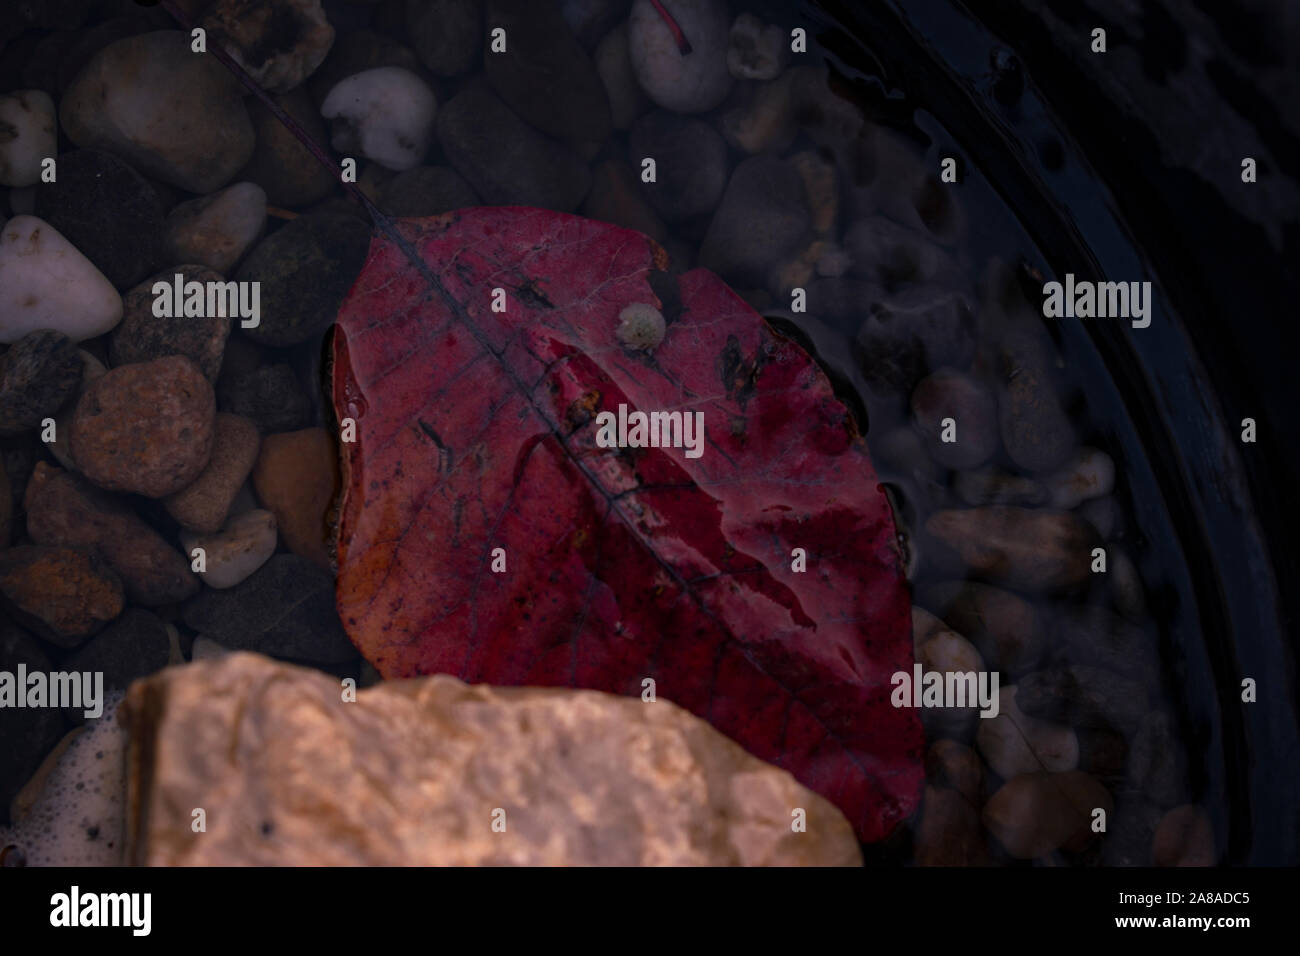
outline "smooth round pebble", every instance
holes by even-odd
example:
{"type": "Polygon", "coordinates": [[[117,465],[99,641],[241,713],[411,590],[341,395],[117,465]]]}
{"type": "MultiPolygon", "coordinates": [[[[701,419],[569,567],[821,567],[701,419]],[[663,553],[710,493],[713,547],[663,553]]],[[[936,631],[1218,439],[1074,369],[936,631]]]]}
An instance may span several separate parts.
{"type": "Polygon", "coordinates": [[[332,143],[335,149],[346,155],[360,154],[386,168],[399,171],[412,168],[422,161],[430,146],[437,104],[432,90],[414,73],[399,67],[380,67],[352,75],[339,83],[329,92],[321,106],[321,115],[332,122],[332,143]]]}
{"type": "Polygon", "coordinates": [[[690,45],[691,52],[683,53],[671,28],[650,0],[635,0],[628,19],[629,45],[633,69],[642,88],[658,105],[676,112],[697,113],[706,111],[720,104],[730,91],[733,79],[727,65],[730,20],[725,0],[678,0],[670,5],[670,14],[690,45]]]}
{"type": "Polygon", "coordinates": [[[260,446],[260,437],[256,424],[248,418],[221,412],[216,415],[213,428],[213,444],[208,464],[192,483],[164,499],[164,505],[169,514],[184,527],[199,533],[215,533],[221,529],[236,497],[255,464],[260,446]]]}
{"type": "Polygon", "coordinates": [[[183,532],[180,537],[185,553],[194,559],[196,549],[203,549],[206,568],[197,576],[209,587],[219,589],[232,587],[245,579],[265,563],[275,551],[278,539],[275,515],[265,510],[253,510],[232,518],[220,532],[201,534],[183,532]]]}
{"type": "Polygon", "coordinates": [[[123,308],[121,296],[99,270],[50,224],[34,216],[20,215],[8,220],[0,231],[0,343],[14,343],[32,330],[55,329],[78,342],[110,331],[121,319],[123,308]]]}
{"type": "Polygon", "coordinates": [[[259,186],[250,182],[240,182],[211,195],[179,204],[167,215],[164,240],[168,258],[175,262],[201,264],[223,275],[227,275],[259,236],[266,223],[267,193],[259,186]]]}
{"type": "Polygon", "coordinates": [[[188,486],[202,471],[210,457],[215,409],[214,391],[197,364],[185,356],[168,356],[156,360],[117,367],[92,383],[79,401],[72,423],[71,450],[78,467],[92,482],[109,490],[132,492],[151,497],[163,497],[188,486]]]}

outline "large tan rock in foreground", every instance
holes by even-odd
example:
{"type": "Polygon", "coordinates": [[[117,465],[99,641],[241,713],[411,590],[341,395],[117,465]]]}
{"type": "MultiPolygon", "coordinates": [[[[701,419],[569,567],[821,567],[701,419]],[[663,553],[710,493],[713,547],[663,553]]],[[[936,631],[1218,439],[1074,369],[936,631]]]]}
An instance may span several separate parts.
{"type": "Polygon", "coordinates": [[[784,772],[755,758],[694,716],[666,701],[647,702],[590,691],[472,686],[443,675],[370,687],[345,703],[338,679],[246,652],[160,672],[133,685],[121,712],[130,732],[128,767],[128,863],[161,865],[859,865],[858,843],[842,813],[784,772]],[[206,833],[192,831],[193,811],[201,807],[206,815],[206,833]],[[806,832],[794,832],[795,809],[806,811],[806,832]]]}

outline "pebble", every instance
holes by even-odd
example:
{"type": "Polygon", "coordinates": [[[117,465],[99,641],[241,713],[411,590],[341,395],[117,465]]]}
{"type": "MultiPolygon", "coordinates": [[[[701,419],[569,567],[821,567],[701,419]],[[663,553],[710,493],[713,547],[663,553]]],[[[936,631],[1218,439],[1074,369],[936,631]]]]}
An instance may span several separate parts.
{"type": "Polygon", "coordinates": [[[241,583],[224,590],[205,589],[183,607],[184,624],[230,650],[254,650],[274,657],[320,663],[337,663],[353,660],[358,655],[343,630],[335,608],[333,575],[298,555],[277,554],[241,583]]]}
{"type": "Polygon", "coordinates": [[[1131,620],[1141,619],[1146,613],[1145,589],[1136,566],[1125,550],[1112,545],[1108,550],[1111,599],[1118,612],[1131,620]]]}
{"type": "Polygon", "coordinates": [[[1063,469],[1042,480],[1049,492],[1051,507],[1069,511],[1088,500],[1110,494],[1115,484],[1115,467],[1113,459],[1103,451],[1085,446],[1074,453],[1063,469]]]}
{"type": "Polygon", "coordinates": [[[242,330],[247,337],[261,344],[280,348],[310,340],[332,323],[343,301],[364,264],[370,245],[370,226],[354,217],[331,214],[301,215],[261,241],[247,256],[236,274],[237,281],[260,282],[260,325],[242,330]]]}
{"type": "Polygon", "coordinates": [[[90,384],[78,403],[71,427],[71,452],[79,468],[94,483],[109,490],[138,493],[150,497],[164,497],[189,485],[202,471],[210,457],[215,406],[214,392],[199,366],[187,357],[177,355],[116,367],[90,384]]]}
{"type": "Polygon", "coordinates": [[[268,560],[275,551],[278,539],[275,514],[265,510],[253,510],[234,517],[217,533],[182,532],[180,539],[186,554],[192,557],[196,548],[202,548],[205,554],[206,569],[198,575],[208,587],[218,589],[230,588],[245,580],[268,560]]]}
{"type": "Polygon", "coordinates": [[[192,483],[163,500],[168,513],[184,527],[192,531],[209,534],[217,532],[225,523],[233,503],[254,465],[261,444],[257,427],[250,419],[220,411],[214,418],[212,449],[208,464],[192,483]]]}
{"type": "Polygon", "coordinates": [[[628,130],[650,102],[639,85],[632,67],[628,43],[627,22],[622,22],[607,33],[596,47],[594,58],[595,68],[604,86],[609,105],[612,127],[617,130],[628,130]]]}
{"type": "Polygon", "coordinates": [[[1161,819],[1155,830],[1152,842],[1152,861],[1155,866],[1182,867],[1213,867],[1218,861],[1213,824],[1205,810],[1198,805],[1186,804],[1169,810],[1161,819]]]}
{"type": "Polygon", "coordinates": [[[109,338],[109,358],[114,367],[143,362],[171,355],[184,355],[195,362],[209,382],[215,382],[220,370],[224,351],[234,319],[219,315],[158,317],[152,312],[155,298],[152,288],[157,281],[166,282],[170,288],[177,274],[183,275],[182,282],[225,282],[222,275],[200,265],[181,265],[154,275],[126,292],[123,297],[124,316],[109,338]]]}
{"type": "Polygon", "coordinates": [[[465,179],[452,168],[444,166],[418,166],[395,175],[380,188],[377,203],[383,212],[391,216],[406,217],[427,217],[479,205],[478,197],[465,179]]]}
{"type": "Polygon", "coordinates": [[[970,581],[936,583],[927,590],[925,599],[928,605],[938,611],[946,623],[970,639],[990,665],[1015,678],[1038,664],[1046,649],[1039,613],[1032,604],[1011,592],[970,581]]]}
{"type": "Polygon", "coordinates": [[[600,38],[608,33],[612,27],[626,16],[632,0],[559,0],[560,10],[566,22],[584,48],[592,48],[600,38]]]}
{"type": "Polygon", "coordinates": [[[548,135],[565,141],[597,143],[608,137],[611,127],[610,107],[601,78],[556,5],[547,3],[520,3],[516,0],[486,0],[487,22],[506,31],[508,39],[508,55],[486,54],[483,68],[489,84],[510,109],[531,126],[548,135]]]}
{"type": "Polygon", "coordinates": [[[919,824],[914,835],[913,854],[914,865],[922,867],[943,866],[965,866],[980,867],[990,865],[985,835],[981,828],[979,814],[967,799],[954,790],[933,786],[926,786],[924,793],[919,824]]]}
{"type": "Polygon", "coordinates": [[[1122,525],[1120,510],[1118,503],[1113,495],[1108,495],[1104,497],[1092,499],[1084,503],[1079,510],[1079,515],[1092,524],[1102,539],[1109,539],[1118,533],[1122,525]]]}
{"type": "Polygon", "coordinates": [[[756,156],[741,162],[732,174],[721,203],[710,224],[700,251],[700,264],[718,273],[733,283],[759,285],[765,280],[768,269],[794,250],[809,228],[810,220],[802,179],[793,164],[769,156],[756,156]]]}
{"type": "Polygon", "coordinates": [[[368,29],[346,31],[339,37],[323,64],[313,75],[305,86],[314,102],[319,105],[337,84],[348,77],[364,71],[381,67],[400,67],[430,82],[432,78],[425,70],[414,50],[393,37],[368,29]]]}
{"type": "MultiPolygon", "coordinates": [[[[973,644],[957,633],[944,627],[928,637],[920,647],[916,658],[926,672],[958,673],[973,672],[979,673],[985,671],[985,663],[973,644]]],[[[961,739],[968,738],[975,722],[984,722],[978,716],[980,708],[977,700],[964,707],[925,708],[920,715],[929,737],[945,736],[961,739]]]]}
{"type": "MultiPolygon", "coordinates": [[[[52,708],[9,708],[0,722],[0,822],[10,822],[10,802],[40,765],[45,756],[58,743],[64,732],[64,723],[60,710],[52,708]]],[[[8,620],[0,619],[0,671],[16,674],[20,664],[30,672],[50,672],[51,663],[39,642],[8,620]]]]}
{"type": "Polygon", "coordinates": [[[1153,837],[1162,815],[1160,809],[1132,794],[1117,794],[1115,810],[1108,822],[1108,833],[1102,845],[1101,863],[1105,866],[1120,867],[1150,867],[1152,863],[1152,849],[1153,837]]]}
{"type": "Polygon", "coordinates": [[[590,173],[580,157],[563,144],[550,140],[520,120],[493,92],[476,83],[462,90],[439,111],[436,124],[438,139],[449,162],[471,185],[486,205],[528,205],[570,213],[578,207],[590,187],[590,173]],[[501,149],[502,142],[511,144],[511,149],[501,149]]]}
{"type": "Polygon", "coordinates": [[[975,348],[975,319],[970,304],[962,293],[940,288],[914,287],[889,297],[867,294],[872,287],[853,279],[818,280],[810,290],[810,299],[819,305],[827,295],[827,286],[835,285],[848,291],[851,297],[846,304],[854,316],[864,315],[854,341],[865,380],[873,387],[890,392],[908,393],[920,379],[933,370],[944,367],[960,369],[968,365],[975,348]]]}
{"type": "Polygon", "coordinates": [[[799,132],[799,126],[795,116],[793,92],[796,77],[791,73],[786,73],[780,79],[757,85],[747,102],[726,112],[721,121],[722,132],[728,143],[736,149],[749,154],[768,152],[779,153],[791,145],[799,132]]]}
{"type": "Polygon", "coordinates": [[[14,343],[32,330],[49,329],[61,332],[76,342],[101,335],[116,325],[122,315],[122,300],[116,289],[90,261],[48,223],[34,216],[18,215],[7,221],[0,233],[0,343],[14,343]]]}
{"type": "Polygon", "coordinates": [[[331,121],[331,144],[344,155],[360,154],[386,168],[398,171],[413,168],[422,162],[431,144],[437,104],[433,92],[418,75],[399,67],[373,68],[345,78],[330,91],[321,106],[321,115],[331,121]]]}
{"type": "MultiPolygon", "coordinates": [[[[132,681],[156,672],[169,664],[171,642],[166,623],[155,614],[147,610],[132,607],[127,609],[115,620],[62,662],[60,668],[66,671],[103,673],[105,691],[126,690],[132,681]]],[[[84,709],[64,708],[64,714],[70,724],[79,725],[84,721],[84,709]]]]}
{"type": "Polygon", "coordinates": [[[1109,816],[1114,806],[1108,790],[1088,775],[1076,770],[1053,775],[1042,771],[1014,776],[993,794],[983,808],[982,817],[985,826],[1001,843],[1012,857],[1019,859],[1036,859],[1062,847],[1081,848],[1090,841],[1093,808],[1103,808],[1109,816]]]}
{"type": "MultiPolygon", "coordinates": [[[[963,471],[954,477],[953,489],[961,500],[970,505],[995,505],[1039,506],[1047,503],[1048,491],[1044,484],[1034,479],[1005,471],[995,466],[988,467],[963,471]]],[[[995,432],[993,440],[997,441],[996,412],[994,424],[995,432]]]]}
{"type": "Polygon", "coordinates": [[[589,218],[641,232],[662,244],[667,237],[668,228],[646,199],[636,171],[626,161],[611,159],[598,164],[593,171],[591,188],[582,207],[582,214],[589,218]]]}
{"type": "Polygon", "coordinates": [[[1186,755],[1175,729],[1173,718],[1167,712],[1157,711],[1146,715],[1141,722],[1128,750],[1127,773],[1128,783],[1139,791],[1151,802],[1162,807],[1170,807],[1185,800],[1187,792],[1187,778],[1186,755]]]}
{"type": "Polygon", "coordinates": [[[1113,791],[1122,784],[1128,753],[1128,745],[1123,735],[1107,729],[1091,728],[1078,728],[1074,731],[1078,739],[1080,755],[1078,768],[1107,782],[1113,791]]]}
{"type": "Polygon", "coordinates": [[[26,334],[0,356],[0,436],[14,435],[39,426],[44,418],[51,416],[75,393],[82,379],[83,363],[74,342],[64,334],[50,330],[39,330],[26,334]]]}
{"type": "Polygon", "coordinates": [[[80,147],[105,149],[129,161],[141,171],[192,193],[208,194],[228,184],[249,159],[254,143],[253,128],[243,103],[244,89],[237,79],[213,57],[192,54],[189,35],[172,29],[119,39],[97,53],[71,83],[60,105],[61,122],[68,137],[80,147]]]}
{"type": "Polygon", "coordinates": [[[1055,391],[1054,378],[1037,345],[1018,337],[1011,337],[999,347],[999,360],[1003,373],[1003,383],[999,392],[1000,425],[1004,447],[1012,460],[1022,468],[1035,473],[1052,472],[1064,465],[1074,447],[1074,429],[1055,391]]]}
{"type": "Polygon", "coordinates": [[[634,0],[628,21],[629,43],[633,69],[642,88],[656,104],[680,113],[703,113],[721,104],[731,89],[733,78],[728,70],[726,54],[729,43],[729,17],[725,0],[677,0],[671,6],[671,15],[690,46],[692,52],[683,54],[670,28],[650,0],[634,0]]]}
{"type": "Polygon", "coordinates": [[[878,216],[855,221],[844,234],[844,245],[854,264],[854,272],[864,278],[878,282],[892,289],[910,283],[930,283],[948,280],[961,273],[950,255],[925,235],[897,224],[887,219],[878,216]]]}
{"type": "Polygon", "coordinates": [[[1066,663],[1024,675],[1018,685],[1017,702],[1023,712],[1042,719],[1079,727],[1112,729],[1128,737],[1134,732],[1148,709],[1148,695],[1141,684],[1106,670],[1088,665],[1066,663]]]}
{"type": "Polygon", "coordinates": [[[671,223],[708,213],[716,206],[727,185],[727,147],[721,136],[708,123],[662,110],[656,110],[641,117],[633,126],[629,134],[629,158],[634,169],[641,170],[643,158],[654,158],[656,165],[656,180],[641,187],[648,200],[662,218],[671,223]]]}
{"type": "Polygon", "coordinates": [[[936,511],[925,522],[926,532],[957,555],[960,561],[979,577],[1031,592],[1067,589],[1085,583],[1091,574],[1091,550],[1096,541],[1090,526],[1070,513],[1024,509],[1005,506],[936,511]]]}
{"type": "Polygon", "coordinates": [[[915,427],[924,436],[927,452],[942,466],[953,469],[967,469],[983,464],[997,451],[999,441],[996,403],[991,392],[969,375],[950,368],[942,368],[929,375],[918,384],[911,397],[911,405],[915,427]],[[952,420],[951,442],[943,440],[948,428],[947,418],[952,420]]]}
{"type": "Polygon", "coordinates": [[[791,79],[792,108],[800,127],[815,145],[836,154],[840,154],[862,140],[866,125],[865,118],[860,108],[834,91],[831,86],[831,75],[827,66],[823,64],[794,67],[786,73],[791,79]]]}
{"type": "Polygon", "coordinates": [[[1086,605],[1079,607],[1058,607],[1044,625],[1053,636],[1053,652],[1059,663],[1079,663],[1097,666],[1132,679],[1154,689],[1159,683],[1160,663],[1158,647],[1155,638],[1133,624],[1096,605],[1086,605]]]}
{"type": "Polygon", "coordinates": [[[0,140],[0,185],[11,187],[26,187],[34,185],[40,181],[43,159],[56,157],[57,143],[57,131],[55,107],[50,95],[41,90],[29,89],[0,94],[0,129],[5,129],[5,135],[0,140]]]}
{"type": "Polygon", "coordinates": [[[292,367],[282,362],[260,367],[231,377],[220,384],[221,408],[230,413],[251,419],[263,434],[293,430],[305,426],[311,417],[311,406],[292,367]]]}
{"type": "Polygon", "coordinates": [[[828,236],[834,232],[837,222],[840,202],[837,173],[834,165],[815,151],[806,150],[789,157],[802,178],[810,209],[812,229],[820,236],[828,236]]]}
{"type": "Polygon", "coordinates": [[[147,180],[119,158],[98,149],[81,149],[59,156],[57,182],[38,186],[36,193],[36,214],[58,230],[120,290],[140,281],[163,263],[163,235],[164,208],[157,192],[147,180]]]}
{"type": "Polygon", "coordinates": [[[78,470],[71,454],[71,426],[77,403],[91,383],[107,372],[107,368],[98,358],[83,349],[78,349],[78,356],[82,363],[81,382],[75,394],[61,408],[55,419],[55,440],[45,446],[60,465],[70,471],[78,470]]]}
{"type": "Polygon", "coordinates": [[[483,45],[483,0],[405,0],[404,8],[407,31],[406,35],[423,65],[436,75],[448,77],[466,73],[476,64],[483,45]]]}
{"type": "Polygon", "coordinates": [[[913,605],[911,609],[911,617],[914,653],[919,653],[919,649],[929,638],[946,629],[943,621],[920,606],[913,605]]]}
{"type": "Polygon", "coordinates": [[[156,606],[184,601],[199,590],[186,558],[136,515],[126,504],[98,489],[79,476],[38,462],[26,491],[25,501],[29,531],[36,544],[93,550],[106,560],[123,582],[127,597],[136,604],[156,606]]]}
{"type": "Polygon", "coordinates": [[[179,204],[166,217],[164,241],[167,257],[174,262],[201,264],[223,275],[229,274],[244,254],[259,237],[266,223],[267,196],[262,187],[250,182],[239,182],[211,195],[179,204]]]}
{"type": "Polygon", "coordinates": [[[219,43],[260,87],[270,92],[283,92],[297,87],[320,66],[334,42],[334,31],[321,8],[321,0],[217,0],[206,5],[201,23],[209,35],[208,43],[219,43]]]}
{"type": "Polygon", "coordinates": [[[64,547],[20,545],[0,551],[0,592],[14,611],[17,621],[36,630],[41,637],[62,648],[75,648],[123,611],[124,599],[122,583],[105,561],[91,552],[64,547]]]}
{"type": "Polygon", "coordinates": [[[934,741],[928,749],[926,759],[926,779],[932,786],[953,789],[974,807],[981,802],[984,776],[983,766],[978,755],[972,748],[947,738],[941,738],[934,741]]]}
{"type": "Polygon", "coordinates": [[[765,25],[756,15],[746,12],[741,14],[733,21],[729,34],[729,40],[726,59],[729,72],[737,79],[760,80],[772,80],[780,74],[788,57],[788,35],[779,25],[765,25]]]}
{"type": "Polygon", "coordinates": [[[191,661],[211,660],[220,658],[231,652],[214,641],[201,635],[194,638],[191,651],[191,661]]]}
{"type": "MultiPolygon", "coordinates": [[[[247,163],[238,174],[238,180],[255,183],[264,190],[268,204],[283,206],[304,206],[321,200],[333,189],[338,180],[336,173],[323,167],[278,118],[256,98],[250,98],[248,110],[255,133],[254,148],[247,163]]],[[[301,88],[272,98],[273,102],[286,113],[315,141],[323,143],[326,137],[325,127],[311,99],[301,88]]]]}
{"type": "Polygon", "coordinates": [[[330,557],[326,542],[329,534],[327,519],[339,486],[338,454],[332,436],[324,428],[309,428],[298,431],[269,435],[264,439],[252,476],[254,489],[263,506],[274,514],[286,546],[293,552],[326,569],[330,569],[330,557]]]}
{"type": "Polygon", "coordinates": [[[1070,727],[1036,719],[1023,714],[1016,704],[1016,686],[1002,686],[999,691],[999,712],[996,717],[979,720],[975,744],[992,770],[1004,779],[1041,770],[1055,773],[1077,769],[1080,757],[1079,738],[1070,727]]]}

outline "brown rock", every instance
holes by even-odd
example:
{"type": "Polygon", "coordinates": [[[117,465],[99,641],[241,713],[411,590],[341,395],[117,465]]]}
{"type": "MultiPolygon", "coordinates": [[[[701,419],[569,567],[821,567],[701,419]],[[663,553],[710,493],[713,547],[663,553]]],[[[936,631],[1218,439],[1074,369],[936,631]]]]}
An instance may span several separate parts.
{"type": "Polygon", "coordinates": [[[1037,612],[1033,605],[1013,593],[989,586],[967,581],[938,583],[926,592],[927,603],[941,614],[946,623],[967,637],[980,651],[990,665],[1015,677],[1035,666],[1044,654],[1044,643],[1037,612]]]}
{"type": "Polygon", "coordinates": [[[1195,805],[1187,804],[1172,809],[1166,813],[1157,826],[1152,845],[1152,855],[1155,866],[1206,867],[1215,865],[1217,857],[1212,823],[1204,809],[1195,805]]]}
{"type": "Polygon", "coordinates": [[[110,335],[110,359],[114,366],[143,362],[170,355],[185,355],[196,362],[209,382],[215,383],[221,368],[223,354],[233,321],[231,316],[212,315],[203,317],[188,316],[158,317],[153,314],[154,295],[152,289],[156,282],[166,282],[170,290],[178,273],[184,282],[225,282],[221,274],[199,265],[179,265],[159,273],[130,289],[123,297],[124,317],[110,335]]]}
{"type": "Polygon", "coordinates": [[[334,31],[321,8],[320,0],[212,0],[206,4],[202,25],[250,75],[259,85],[271,92],[283,92],[297,87],[322,63],[333,44],[334,31]]]}
{"type": "Polygon", "coordinates": [[[986,841],[976,810],[957,791],[927,785],[919,825],[915,836],[914,859],[917,866],[986,866],[989,862],[986,841]]]}
{"type": "Polygon", "coordinates": [[[337,453],[331,436],[323,428],[309,428],[298,431],[265,436],[253,473],[254,489],[263,506],[275,515],[282,539],[289,550],[327,569],[331,568],[327,540],[329,535],[328,514],[339,488],[337,453]]]}
{"type": "Polygon", "coordinates": [[[930,746],[926,759],[926,779],[932,786],[948,788],[956,791],[972,805],[978,805],[982,797],[983,766],[977,754],[969,747],[950,739],[942,738],[937,740],[930,746]]]}
{"type": "Polygon", "coordinates": [[[72,423],[71,450],[80,470],[94,483],[109,490],[134,492],[151,497],[163,497],[189,485],[203,470],[210,457],[215,413],[215,393],[199,366],[190,358],[176,355],[115,368],[89,385],[77,406],[72,423]]]}
{"type": "Polygon", "coordinates": [[[182,601],[196,593],[199,586],[184,556],[132,512],[128,507],[79,476],[39,462],[27,486],[25,502],[29,531],[37,544],[96,550],[122,578],[128,597],[139,605],[154,606],[182,601]]]}
{"type": "Polygon", "coordinates": [[[177,521],[188,529],[202,533],[218,532],[224,524],[232,503],[256,463],[260,444],[259,431],[250,419],[219,412],[215,417],[212,452],[206,467],[192,483],[164,499],[164,506],[177,521]]]}
{"type": "Polygon", "coordinates": [[[376,685],[359,693],[355,702],[342,702],[337,679],[245,652],[163,671],[133,685],[121,712],[129,730],[133,757],[128,766],[128,862],[153,865],[857,865],[861,854],[849,824],[832,804],[798,784],[787,772],[761,762],[684,710],[664,701],[653,704],[591,691],[470,686],[446,675],[376,685]],[[190,808],[207,809],[207,833],[192,833],[190,808]],[[807,832],[793,833],[790,822],[796,807],[807,813],[807,832]]]}
{"type": "Polygon", "coordinates": [[[1113,809],[1113,802],[1108,790],[1090,776],[1078,770],[1055,774],[1040,772],[1019,775],[1009,780],[993,794],[983,808],[982,818],[985,826],[1016,859],[1033,859],[1069,844],[1072,849],[1091,837],[1092,812],[1096,808],[1103,808],[1109,817],[1113,809]]]}
{"type": "Polygon", "coordinates": [[[48,640],[62,647],[75,647],[123,611],[124,599],[121,581],[106,563],[95,554],[70,548],[24,545],[0,551],[0,593],[16,611],[20,622],[29,624],[48,640]]]}
{"type": "Polygon", "coordinates": [[[646,200],[638,185],[636,174],[628,164],[620,160],[610,158],[596,166],[592,178],[592,184],[582,210],[587,217],[641,232],[662,243],[667,235],[667,227],[646,200]]]}
{"type": "MultiPolygon", "coordinates": [[[[307,205],[321,199],[333,189],[336,178],[320,165],[306,148],[272,112],[256,98],[251,98],[248,107],[255,131],[255,144],[252,155],[238,178],[256,183],[264,189],[268,203],[285,206],[307,205]]],[[[273,101],[299,124],[316,142],[324,142],[328,136],[322,120],[305,91],[298,89],[286,94],[272,97],[273,101]]]]}
{"type": "Polygon", "coordinates": [[[999,506],[935,511],[925,523],[925,532],[956,553],[962,562],[980,576],[1021,589],[1035,591],[1063,589],[1083,583],[1090,576],[1091,550],[1098,541],[1090,525],[1070,513],[999,506]]]}

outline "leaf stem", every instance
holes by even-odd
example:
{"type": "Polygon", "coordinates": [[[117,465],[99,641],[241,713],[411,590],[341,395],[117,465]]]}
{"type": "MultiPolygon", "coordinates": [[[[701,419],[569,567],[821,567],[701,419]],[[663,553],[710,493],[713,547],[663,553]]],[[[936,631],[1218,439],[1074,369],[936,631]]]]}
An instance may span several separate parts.
{"type": "Polygon", "coordinates": [[[680,26],[659,0],[649,0],[664,21],[672,35],[681,54],[685,55],[691,53],[693,49],[690,43],[680,26]]]}
{"type": "MultiPolygon", "coordinates": [[[[207,50],[232,73],[290,132],[336,180],[350,196],[362,204],[376,223],[388,224],[389,220],[354,182],[343,181],[340,164],[328,154],[296,120],[274,101],[272,97],[221,47],[220,43],[215,43],[207,50]]],[[[196,25],[174,0],[161,0],[161,5],[186,31],[192,31],[196,25]]]]}

